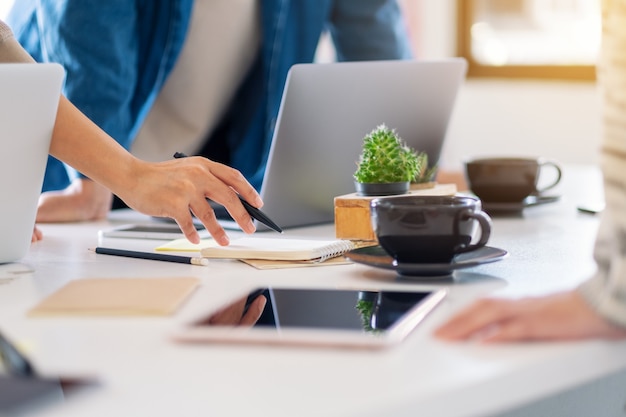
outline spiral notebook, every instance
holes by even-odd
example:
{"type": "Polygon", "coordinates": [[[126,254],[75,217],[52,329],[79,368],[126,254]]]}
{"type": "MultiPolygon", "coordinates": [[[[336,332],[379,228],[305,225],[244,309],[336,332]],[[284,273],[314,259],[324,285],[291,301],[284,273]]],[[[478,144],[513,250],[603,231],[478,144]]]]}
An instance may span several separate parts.
{"type": "Polygon", "coordinates": [[[244,237],[232,241],[228,246],[216,246],[203,248],[201,252],[202,256],[209,258],[238,259],[258,259],[282,261],[298,261],[321,262],[338,256],[354,248],[354,244],[348,240],[320,240],[273,238],[244,237]]]}

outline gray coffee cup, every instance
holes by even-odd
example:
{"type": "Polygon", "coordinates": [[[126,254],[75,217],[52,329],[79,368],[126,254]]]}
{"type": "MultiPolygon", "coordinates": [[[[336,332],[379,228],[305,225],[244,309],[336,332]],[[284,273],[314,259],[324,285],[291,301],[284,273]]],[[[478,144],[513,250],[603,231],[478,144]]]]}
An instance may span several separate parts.
{"type": "Polygon", "coordinates": [[[450,263],[457,254],[475,250],[485,246],[490,236],[491,228],[491,219],[481,208],[480,200],[467,196],[425,196],[410,195],[394,197],[378,198],[369,202],[373,229],[382,248],[400,263],[450,263]],[[477,227],[480,227],[480,235],[476,242],[472,243],[477,227]]]}
{"type": "Polygon", "coordinates": [[[530,195],[538,195],[554,187],[560,182],[562,175],[562,170],[559,164],[552,160],[541,158],[497,157],[491,158],[482,158],[465,161],[466,175],[468,184],[472,192],[482,200],[486,202],[510,203],[521,202],[530,195]],[[539,187],[539,178],[550,169],[554,172],[551,182],[539,187]]]}

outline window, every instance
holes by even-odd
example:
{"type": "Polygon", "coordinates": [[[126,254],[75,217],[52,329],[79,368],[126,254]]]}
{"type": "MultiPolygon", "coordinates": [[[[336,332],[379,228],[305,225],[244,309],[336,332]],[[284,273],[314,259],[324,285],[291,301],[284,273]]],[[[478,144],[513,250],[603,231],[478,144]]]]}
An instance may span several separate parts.
{"type": "Polygon", "coordinates": [[[593,80],[595,76],[595,65],[601,37],[601,21],[600,0],[457,0],[458,14],[458,54],[467,58],[470,65],[469,76],[547,78],[578,80],[593,80]]]}

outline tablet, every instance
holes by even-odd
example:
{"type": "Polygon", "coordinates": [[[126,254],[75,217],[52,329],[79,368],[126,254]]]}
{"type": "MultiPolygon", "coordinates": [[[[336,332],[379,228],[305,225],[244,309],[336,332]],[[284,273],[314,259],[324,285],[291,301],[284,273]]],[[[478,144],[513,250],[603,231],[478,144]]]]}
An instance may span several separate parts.
{"type": "Polygon", "coordinates": [[[378,291],[354,289],[334,289],[270,287],[256,289],[250,293],[228,303],[202,319],[194,321],[173,336],[178,342],[203,343],[243,343],[364,348],[383,348],[397,345],[414,330],[445,296],[446,290],[410,290],[378,291]]]}
{"type": "MultiPolygon", "coordinates": [[[[161,223],[157,224],[131,224],[117,227],[107,230],[99,230],[99,237],[129,238],[141,239],[172,240],[185,237],[177,224],[170,224],[161,223]]],[[[201,238],[207,238],[211,236],[205,228],[200,228],[196,225],[201,238]]]]}

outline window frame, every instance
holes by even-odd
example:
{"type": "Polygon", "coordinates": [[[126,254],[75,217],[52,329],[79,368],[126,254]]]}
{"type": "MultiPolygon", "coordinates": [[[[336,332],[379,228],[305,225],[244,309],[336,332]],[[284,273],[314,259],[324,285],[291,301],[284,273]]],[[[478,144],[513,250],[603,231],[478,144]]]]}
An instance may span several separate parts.
{"type": "Polygon", "coordinates": [[[473,58],[471,47],[471,30],[475,8],[475,0],[457,0],[457,54],[468,61],[468,77],[497,78],[520,78],[543,79],[552,79],[576,81],[596,81],[596,65],[507,65],[499,66],[482,64],[473,58]]]}

